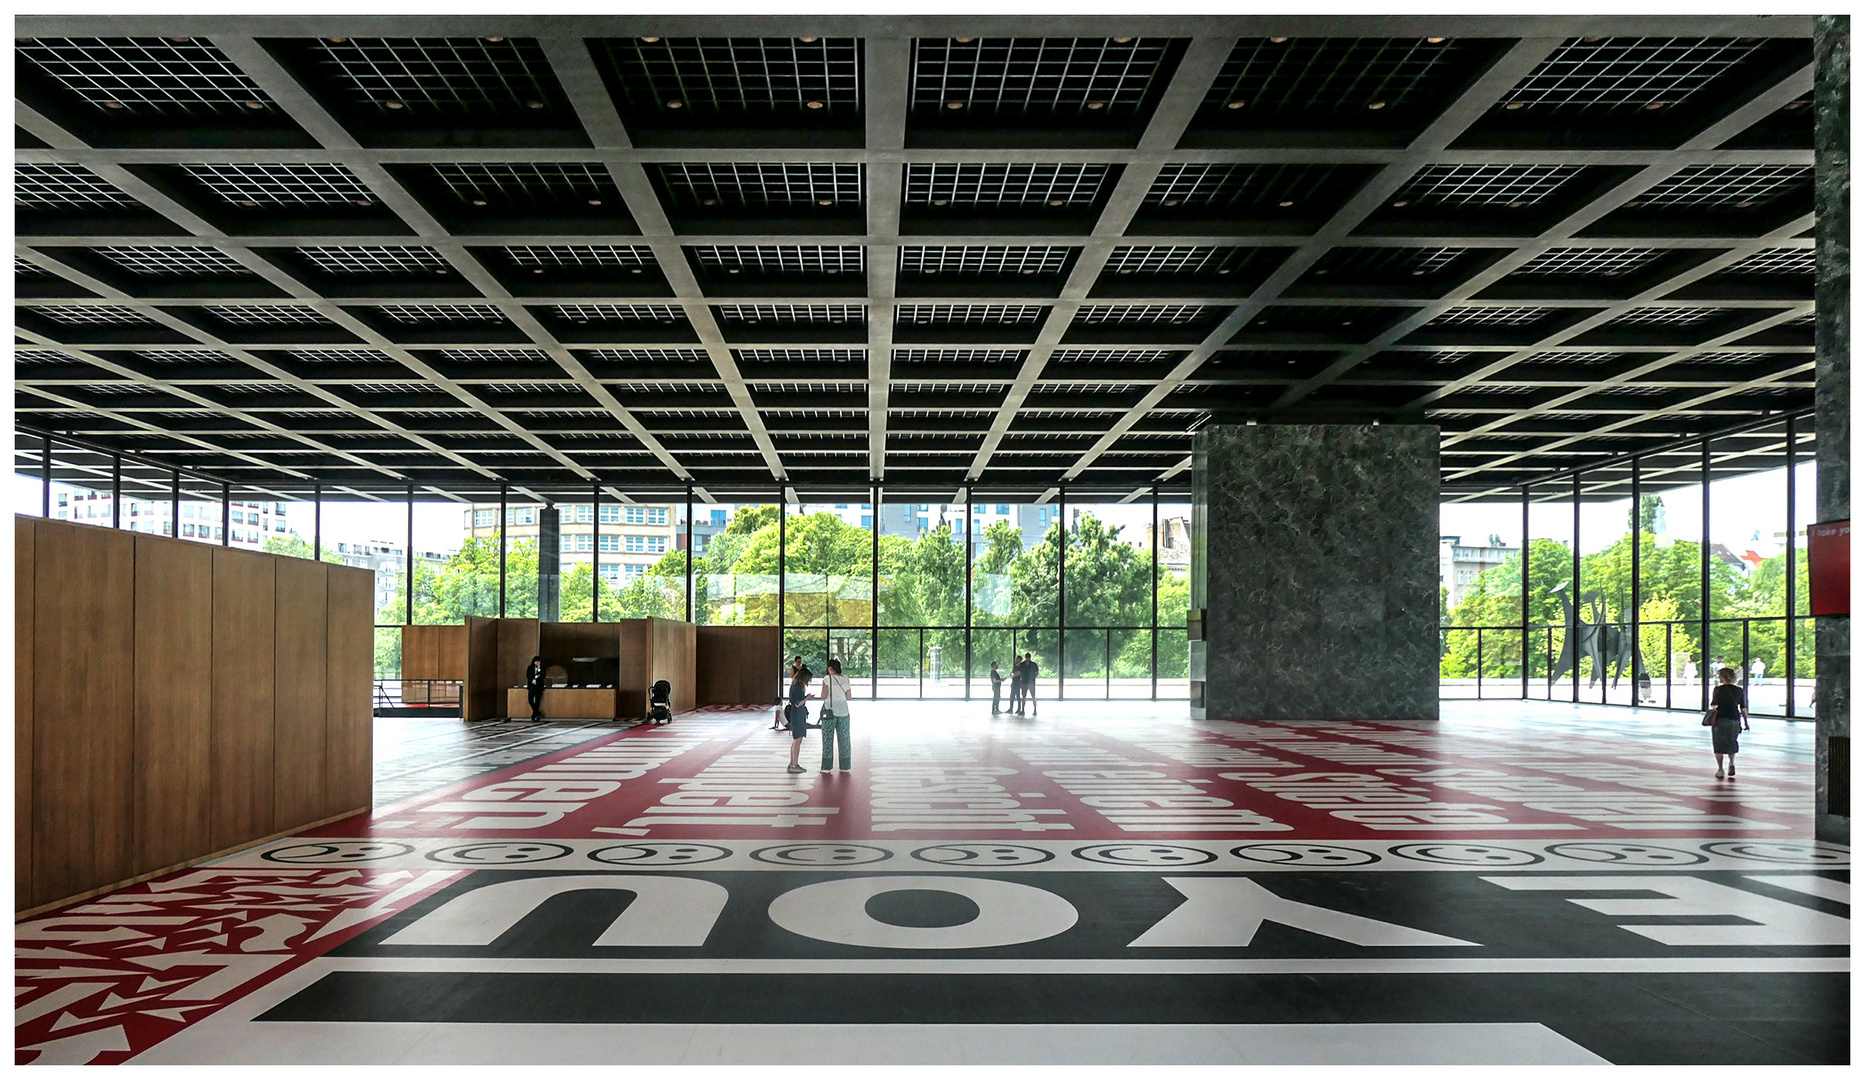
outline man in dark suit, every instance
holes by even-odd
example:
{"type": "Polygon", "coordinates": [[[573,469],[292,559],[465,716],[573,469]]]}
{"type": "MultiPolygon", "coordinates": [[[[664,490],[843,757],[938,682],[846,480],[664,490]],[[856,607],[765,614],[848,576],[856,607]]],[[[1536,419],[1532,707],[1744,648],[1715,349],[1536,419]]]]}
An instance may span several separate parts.
{"type": "Polygon", "coordinates": [[[525,681],[528,701],[531,711],[531,721],[538,722],[544,719],[541,714],[541,701],[545,687],[545,663],[540,656],[535,656],[526,670],[525,681]]]}

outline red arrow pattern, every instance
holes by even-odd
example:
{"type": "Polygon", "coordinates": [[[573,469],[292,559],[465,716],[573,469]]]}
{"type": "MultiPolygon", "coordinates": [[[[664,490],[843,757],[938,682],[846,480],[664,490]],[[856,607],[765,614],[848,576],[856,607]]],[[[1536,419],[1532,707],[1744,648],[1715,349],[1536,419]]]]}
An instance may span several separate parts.
{"type": "Polygon", "coordinates": [[[16,1064],[111,1064],[123,1062],[256,988],[336,946],[460,876],[464,871],[393,871],[207,868],[184,871],[20,923],[16,928],[16,1064]]]}

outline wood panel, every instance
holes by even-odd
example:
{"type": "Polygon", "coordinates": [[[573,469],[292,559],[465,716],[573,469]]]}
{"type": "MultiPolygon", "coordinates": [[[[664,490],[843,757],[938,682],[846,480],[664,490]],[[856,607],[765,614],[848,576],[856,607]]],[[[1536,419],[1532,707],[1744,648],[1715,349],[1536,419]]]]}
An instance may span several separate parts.
{"type": "Polygon", "coordinates": [[[328,565],[304,560],[283,560],[277,563],[275,597],[276,631],[275,647],[277,692],[275,707],[274,819],[279,829],[316,819],[321,811],[327,743],[326,739],[328,565]]]}
{"type": "MultiPolygon", "coordinates": [[[[533,657],[540,654],[540,621],[533,618],[503,618],[498,621],[498,646],[495,687],[506,688],[523,685],[526,668],[533,657]]],[[[528,710],[515,713],[507,711],[506,716],[529,717],[528,710]]],[[[501,696],[499,703],[504,706],[507,699],[501,696]]]]}
{"type": "Polygon", "coordinates": [[[647,692],[651,681],[652,649],[649,619],[626,619],[614,624],[619,652],[616,708],[618,718],[644,718],[648,715],[647,692]]]}
{"type": "Polygon", "coordinates": [[[212,610],[213,548],[151,536],[131,534],[134,542],[134,855],[130,873],[141,874],[177,864],[212,849],[210,815],[212,675],[212,610]]]}
{"type": "Polygon", "coordinates": [[[568,668],[575,657],[619,657],[620,653],[615,623],[587,623],[543,622],[540,627],[541,652],[548,663],[568,668]]]}
{"type": "Polygon", "coordinates": [[[15,516],[15,844],[15,908],[25,908],[33,904],[32,781],[34,710],[34,544],[36,536],[36,519],[15,516]]]}
{"type": "Polygon", "coordinates": [[[358,568],[333,566],[328,569],[325,798],[319,818],[369,806],[373,787],[373,571],[358,568]]]}
{"type": "Polygon", "coordinates": [[[782,662],[780,633],[776,627],[707,626],[697,628],[695,640],[697,704],[773,704],[778,696],[782,662]]]}
{"type": "Polygon", "coordinates": [[[648,684],[665,678],[672,687],[670,706],[675,713],[693,710],[696,700],[696,686],[695,625],[683,621],[653,618],[648,620],[650,638],[648,684]]]}
{"type": "Polygon", "coordinates": [[[133,755],[134,550],[131,533],[41,520],[34,546],[33,713],[56,721],[33,725],[33,895],[35,904],[57,899],[127,878],[133,861],[132,787],[133,755]]]}
{"type": "Polygon", "coordinates": [[[430,679],[464,680],[466,670],[466,633],[464,625],[451,624],[431,627],[435,638],[434,646],[435,660],[430,679]]]}
{"type": "MultiPolygon", "coordinates": [[[[541,712],[546,719],[608,719],[616,716],[617,698],[615,690],[598,688],[573,688],[560,686],[546,688],[541,703],[541,712]]],[[[506,689],[508,715],[526,718],[530,716],[527,693],[521,686],[506,689]]]]}
{"type": "Polygon", "coordinates": [[[211,821],[212,848],[218,851],[274,832],[276,658],[275,651],[275,558],[228,548],[213,548],[212,698],[211,821]]]}
{"type": "Polygon", "coordinates": [[[498,661],[499,619],[468,616],[465,620],[466,655],[465,686],[462,705],[463,720],[474,721],[502,715],[504,703],[498,678],[498,661]]]}

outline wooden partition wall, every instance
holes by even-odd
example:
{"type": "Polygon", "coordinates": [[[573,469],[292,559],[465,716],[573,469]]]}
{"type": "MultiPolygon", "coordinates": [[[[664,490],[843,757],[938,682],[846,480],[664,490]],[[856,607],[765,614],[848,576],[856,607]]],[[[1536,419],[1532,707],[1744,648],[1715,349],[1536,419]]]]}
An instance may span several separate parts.
{"type": "Polygon", "coordinates": [[[696,635],[697,703],[701,705],[724,704],[772,704],[780,693],[783,667],[781,631],[775,626],[699,626],[696,635]]]}
{"type": "Polygon", "coordinates": [[[404,625],[401,629],[402,642],[400,672],[402,702],[417,704],[452,704],[458,701],[459,687],[452,685],[433,685],[424,680],[446,680],[463,681],[466,676],[466,649],[467,629],[463,624],[447,625],[404,625]]]}
{"type": "Polygon", "coordinates": [[[36,910],[97,892],[253,842],[369,809],[372,788],[373,577],[370,571],[90,526],[16,516],[16,911],[36,910]]]}

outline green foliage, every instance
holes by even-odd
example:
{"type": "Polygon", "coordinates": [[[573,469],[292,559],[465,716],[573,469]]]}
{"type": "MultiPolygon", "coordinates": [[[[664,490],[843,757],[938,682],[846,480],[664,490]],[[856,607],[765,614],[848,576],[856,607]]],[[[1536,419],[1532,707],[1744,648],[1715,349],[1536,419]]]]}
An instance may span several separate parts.
{"type": "MultiPolygon", "coordinates": [[[[313,558],[313,548],[312,543],[293,531],[285,536],[270,535],[263,541],[262,549],[265,553],[307,559],[313,558]]],[[[334,551],[326,549],[321,552],[321,561],[326,563],[341,564],[342,560],[334,551]]]]}

